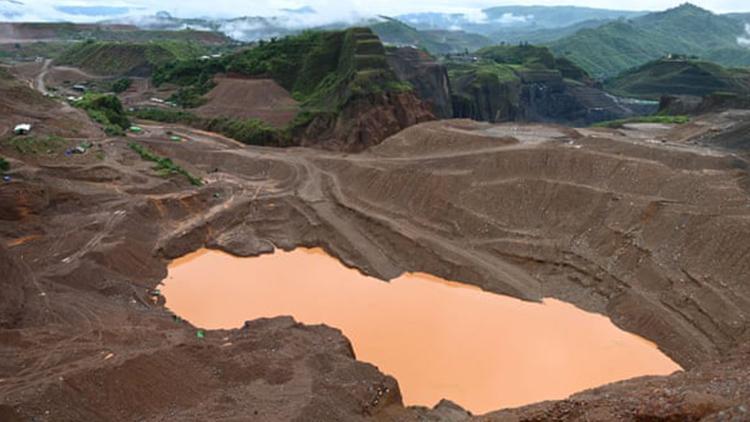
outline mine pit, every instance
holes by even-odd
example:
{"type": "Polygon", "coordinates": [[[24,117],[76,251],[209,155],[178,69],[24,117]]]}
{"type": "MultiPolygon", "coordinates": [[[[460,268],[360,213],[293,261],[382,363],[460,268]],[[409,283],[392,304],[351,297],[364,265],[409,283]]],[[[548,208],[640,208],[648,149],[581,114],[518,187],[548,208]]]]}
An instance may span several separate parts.
{"type": "Polygon", "coordinates": [[[320,249],[299,249],[289,252],[280,252],[255,258],[240,258],[218,251],[201,250],[172,262],[161,290],[171,311],[201,329],[238,329],[248,320],[289,315],[305,325],[323,324],[340,329],[351,342],[358,360],[370,363],[398,380],[405,405],[433,406],[442,399],[449,399],[476,414],[548,400],[563,399],[576,392],[617,381],[645,375],[666,375],[682,369],[649,341],[618,328],[606,317],[581,310],[570,304],[553,299],[533,303],[483,291],[476,287],[419,273],[406,274],[387,283],[346,267],[320,249]]]}

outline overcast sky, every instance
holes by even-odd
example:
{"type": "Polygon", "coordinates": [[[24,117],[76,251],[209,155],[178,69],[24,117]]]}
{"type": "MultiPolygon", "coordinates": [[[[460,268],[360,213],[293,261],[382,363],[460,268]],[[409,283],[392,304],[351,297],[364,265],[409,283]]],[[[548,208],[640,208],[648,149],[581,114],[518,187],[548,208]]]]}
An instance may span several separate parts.
{"type": "MultiPolygon", "coordinates": [[[[351,1],[331,0],[163,0],[157,1],[149,0],[18,0],[24,3],[25,14],[37,17],[41,20],[58,19],[70,19],[70,16],[61,16],[54,6],[90,6],[127,7],[131,9],[130,13],[145,14],[163,10],[180,17],[206,17],[265,16],[277,14],[281,9],[291,9],[309,6],[328,19],[349,19],[380,14],[391,16],[411,12],[468,12],[477,11],[483,8],[502,5],[559,5],[559,1],[551,0],[516,1],[492,0],[355,0],[351,1]]],[[[679,5],[684,0],[570,0],[565,4],[614,9],[643,10],[660,10],[679,5]]],[[[716,12],[750,11],[750,0],[695,0],[693,3],[716,12]]],[[[76,20],[92,20],[97,17],[80,15],[76,20]]],[[[6,4],[7,0],[0,0],[0,5],[6,4]]]]}

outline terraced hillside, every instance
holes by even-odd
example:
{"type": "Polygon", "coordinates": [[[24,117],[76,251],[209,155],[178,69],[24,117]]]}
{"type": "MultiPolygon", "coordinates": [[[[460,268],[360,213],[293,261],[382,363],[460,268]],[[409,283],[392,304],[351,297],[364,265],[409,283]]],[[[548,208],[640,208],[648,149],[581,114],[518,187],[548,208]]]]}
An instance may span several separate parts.
{"type": "Polygon", "coordinates": [[[728,69],[714,63],[683,57],[666,57],[629,70],[618,76],[607,81],[605,85],[608,90],[620,95],[653,99],[658,99],[665,95],[689,95],[702,97],[716,93],[725,93],[739,95],[745,95],[750,94],[750,70],[742,69],[728,69]]]}
{"type": "MultiPolygon", "coordinates": [[[[154,76],[157,85],[168,82],[182,86],[174,100],[188,107],[202,104],[204,95],[214,88],[214,77],[225,74],[249,78],[271,79],[283,88],[299,103],[300,111],[288,126],[276,130],[271,144],[306,144],[357,150],[381,141],[404,127],[433,117],[426,107],[414,96],[411,86],[400,81],[388,64],[383,44],[371,30],[366,28],[354,28],[344,31],[311,31],[299,35],[261,43],[256,47],[215,60],[191,60],[168,63],[158,69],[154,76]]],[[[215,123],[228,129],[221,131],[240,140],[252,138],[252,128],[245,134],[232,132],[245,132],[244,128],[236,131],[230,126],[242,125],[224,121],[215,123]]]]}

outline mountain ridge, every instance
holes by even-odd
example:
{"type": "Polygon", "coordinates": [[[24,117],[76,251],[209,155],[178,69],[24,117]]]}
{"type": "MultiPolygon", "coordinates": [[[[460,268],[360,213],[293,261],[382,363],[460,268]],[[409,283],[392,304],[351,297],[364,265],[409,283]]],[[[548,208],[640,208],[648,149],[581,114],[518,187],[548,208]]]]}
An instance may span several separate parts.
{"type": "Polygon", "coordinates": [[[656,12],[630,20],[620,20],[608,23],[596,28],[585,29],[549,44],[553,51],[569,58],[597,77],[611,77],[623,71],[669,54],[693,55],[728,66],[750,65],[750,49],[742,47],[737,40],[745,31],[745,25],[737,19],[724,15],[718,15],[689,3],[661,12],[656,12]]]}

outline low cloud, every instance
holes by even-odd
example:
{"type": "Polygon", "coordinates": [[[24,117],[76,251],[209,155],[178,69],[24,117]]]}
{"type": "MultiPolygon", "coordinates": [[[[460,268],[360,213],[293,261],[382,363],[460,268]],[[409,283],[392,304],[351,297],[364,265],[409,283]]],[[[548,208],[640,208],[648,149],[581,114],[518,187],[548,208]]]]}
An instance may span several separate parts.
{"type": "Polygon", "coordinates": [[[17,0],[0,0],[0,17],[7,21],[26,22],[57,22],[61,21],[84,22],[94,22],[117,16],[122,16],[143,10],[143,7],[133,6],[120,0],[114,1],[108,0],[105,5],[97,2],[78,1],[72,2],[61,2],[50,0],[21,1],[17,0]]]}
{"type": "Polygon", "coordinates": [[[489,18],[485,12],[477,9],[478,10],[472,10],[467,12],[463,14],[463,19],[468,22],[476,24],[487,23],[489,20],[489,18]]]}
{"type": "Polygon", "coordinates": [[[750,47],[750,24],[745,24],[745,30],[748,37],[738,37],[737,40],[738,44],[742,46],[750,47]]]}
{"type": "Polygon", "coordinates": [[[501,17],[495,20],[495,21],[499,23],[508,25],[513,24],[519,24],[526,23],[530,21],[533,21],[534,17],[533,15],[515,15],[512,13],[504,13],[501,17]]]}

